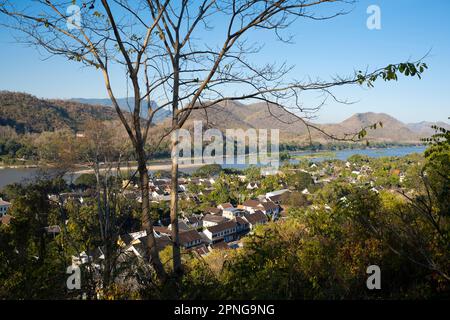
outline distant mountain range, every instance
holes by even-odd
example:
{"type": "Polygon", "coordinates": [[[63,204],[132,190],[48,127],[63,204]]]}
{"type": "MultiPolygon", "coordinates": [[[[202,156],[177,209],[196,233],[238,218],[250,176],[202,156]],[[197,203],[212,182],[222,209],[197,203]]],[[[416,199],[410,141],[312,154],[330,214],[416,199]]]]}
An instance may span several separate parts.
{"type": "MultiPolygon", "coordinates": [[[[233,102],[228,102],[225,104],[217,105],[206,110],[195,110],[186,126],[191,127],[194,120],[200,120],[207,126],[217,128],[223,131],[228,128],[234,128],[279,129],[281,142],[305,143],[309,141],[309,133],[314,141],[324,143],[332,141],[328,137],[316,130],[312,129],[308,132],[306,124],[293,115],[291,111],[275,105],[268,105],[264,103],[244,104],[233,102]]],[[[443,122],[432,123],[426,122],[411,124],[406,124],[385,113],[378,113],[368,112],[355,114],[342,122],[333,124],[316,124],[315,126],[334,136],[341,136],[346,133],[354,133],[372,124],[382,122],[384,127],[379,127],[375,130],[368,130],[367,139],[375,142],[398,143],[419,143],[420,139],[431,136],[435,131],[430,126],[434,124],[450,129],[450,125],[443,122]]]]}
{"type": "Polygon", "coordinates": [[[391,142],[399,142],[412,143],[420,141],[420,139],[425,137],[418,132],[411,129],[404,123],[385,113],[378,113],[369,112],[365,113],[359,113],[354,115],[340,123],[336,124],[331,124],[325,125],[324,129],[328,132],[331,132],[337,135],[342,135],[343,133],[356,132],[362,128],[377,123],[382,123],[382,127],[378,126],[376,130],[368,130],[367,138],[374,141],[391,142]]]}
{"type": "MultiPolygon", "coordinates": [[[[107,120],[117,120],[117,115],[111,107],[110,99],[87,99],[53,100],[39,99],[29,94],[12,92],[0,91],[0,126],[8,126],[14,128],[18,133],[52,131],[58,129],[70,129],[76,131],[82,131],[85,123],[90,120],[102,121],[107,120]]],[[[194,110],[184,127],[191,128],[195,120],[202,121],[205,127],[217,128],[223,131],[235,128],[276,129],[280,129],[280,141],[287,143],[306,143],[309,139],[308,130],[304,122],[296,117],[290,112],[278,106],[261,103],[245,104],[234,102],[227,102],[210,108],[206,110],[194,110]]],[[[420,138],[428,137],[435,132],[430,126],[436,125],[450,129],[450,124],[443,122],[425,122],[406,124],[387,114],[369,112],[356,114],[342,122],[333,124],[321,124],[316,126],[330,134],[335,135],[357,132],[362,128],[372,124],[382,122],[384,127],[368,131],[367,137],[370,141],[396,143],[415,143],[420,142],[420,138]]],[[[156,136],[161,128],[170,125],[170,111],[163,109],[157,116],[157,125],[151,130],[156,136]]],[[[314,141],[324,143],[332,141],[317,130],[312,130],[311,135],[314,141]]],[[[126,98],[118,100],[123,110],[129,111],[126,98]]]]}
{"type": "Polygon", "coordinates": [[[435,133],[434,129],[431,128],[431,126],[435,125],[439,127],[444,127],[442,128],[450,129],[450,125],[444,122],[431,122],[423,121],[418,123],[413,123],[407,124],[407,127],[412,131],[419,135],[419,136],[426,137],[430,136],[435,133]]]}
{"type": "MultiPolygon", "coordinates": [[[[85,104],[98,105],[112,107],[112,103],[110,99],[94,99],[78,98],[74,98],[69,100],[85,104]]],[[[133,109],[134,102],[134,98],[130,97],[131,98],[117,98],[117,101],[121,109],[125,111],[130,112],[130,105],[133,109]]],[[[164,108],[157,111],[154,117],[153,122],[158,123],[162,121],[170,115],[170,110],[164,108]]],[[[147,101],[143,101],[141,104],[141,117],[147,118],[148,112],[147,101]]],[[[156,108],[157,104],[153,101],[151,101],[152,108],[156,108]]]]}

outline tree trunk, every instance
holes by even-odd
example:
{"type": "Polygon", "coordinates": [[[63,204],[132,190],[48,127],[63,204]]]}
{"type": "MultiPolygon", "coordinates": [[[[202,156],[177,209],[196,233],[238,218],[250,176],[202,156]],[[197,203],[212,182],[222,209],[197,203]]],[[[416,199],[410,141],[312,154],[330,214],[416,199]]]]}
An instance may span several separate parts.
{"type": "Polygon", "coordinates": [[[108,237],[103,248],[104,252],[103,251],[104,256],[104,260],[103,281],[103,290],[107,290],[109,288],[111,281],[112,261],[111,256],[112,252],[111,247],[111,242],[109,242],[113,240],[108,237]]]}
{"type": "MultiPolygon", "coordinates": [[[[182,268],[180,248],[178,220],[178,156],[176,153],[177,139],[172,139],[171,150],[172,159],[171,178],[171,200],[170,213],[172,233],[173,249],[173,267],[175,275],[177,276],[181,275],[183,271],[182,268]]],[[[177,113],[178,109],[179,89],[179,55],[178,51],[175,55],[173,67],[174,69],[173,92],[172,101],[172,128],[178,128],[178,117],[177,113]]]]}
{"type": "MultiPolygon", "coordinates": [[[[173,266],[175,275],[181,275],[182,273],[181,254],[179,238],[178,211],[178,166],[177,157],[172,153],[171,181],[171,197],[170,214],[172,234],[173,248],[173,266]]],[[[176,143],[175,139],[172,143],[172,152],[176,151],[176,143]]]]}
{"type": "Polygon", "coordinates": [[[142,226],[147,234],[147,246],[148,250],[146,260],[150,262],[154,268],[159,280],[162,282],[166,281],[167,276],[163,266],[160,260],[153,231],[152,219],[151,219],[149,207],[150,206],[149,189],[149,180],[148,171],[146,163],[146,159],[143,149],[138,154],[138,169],[140,177],[140,182],[142,202],[141,206],[142,220],[142,226]]]}

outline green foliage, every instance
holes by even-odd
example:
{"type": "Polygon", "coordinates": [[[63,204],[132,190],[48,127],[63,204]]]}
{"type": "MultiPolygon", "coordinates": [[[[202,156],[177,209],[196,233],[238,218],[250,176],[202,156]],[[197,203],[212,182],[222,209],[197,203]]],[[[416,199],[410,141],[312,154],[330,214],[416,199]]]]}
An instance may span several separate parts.
{"type": "MultiPolygon", "coordinates": [[[[240,180],[237,176],[233,175],[228,175],[221,173],[218,178],[214,185],[214,189],[202,196],[201,197],[202,202],[215,206],[217,204],[228,202],[235,204],[241,203],[246,200],[252,197],[252,192],[246,189],[247,183],[240,180]]],[[[205,192],[206,188],[202,185],[201,186],[189,184],[188,188],[190,192],[195,191],[194,194],[198,194],[200,192],[205,192]]]]}
{"type": "Polygon", "coordinates": [[[261,176],[261,169],[253,165],[251,165],[244,170],[244,174],[246,177],[248,181],[258,181],[261,176]]]}
{"type": "Polygon", "coordinates": [[[218,164],[207,164],[209,165],[205,165],[197,169],[192,175],[196,177],[208,178],[214,176],[218,175],[221,171],[222,173],[222,167],[218,164]]]}
{"type": "Polygon", "coordinates": [[[28,136],[20,136],[14,133],[11,133],[11,130],[6,129],[0,127],[0,159],[7,163],[14,159],[18,158],[27,160],[31,159],[35,159],[37,156],[37,150],[30,140],[28,136]]]}
{"type": "Polygon", "coordinates": [[[288,174],[286,178],[286,182],[290,188],[292,188],[298,191],[303,191],[304,189],[309,187],[314,184],[313,180],[310,174],[306,172],[300,171],[295,171],[294,173],[288,174]]]}
{"type": "Polygon", "coordinates": [[[65,297],[65,273],[67,261],[62,253],[63,249],[58,242],[47,235],[44,228],[55,222],[58,218],[58,212],[47,196],[50,192],[55,191],[55,184],[51,182],[41,181],[23,188],[16,187],[14,203],[10,210],[9,214],[14,217],[8,225],[0,226],[0,299],[56,299],[65,297]]]}
{"type": "Polygon", "coordinates": [[[82,174],[76,178],[75,183],[74,181],[75,186],[85,188],[95,188],[96,184],[97,184],[97,180],[94,174],[82,174]]]}
{"type": "Polygon", "coordinates": [[[283,185],[284,181],[277,175],[270,175],[265,177],[261,180],[260,187],[260,188],[256,190],[257,195],[261,195],[275,190],[283,189],[283,185]]]}
{"type": "Polygon", "coordinates": [[[281,151],[283,152],[280,152],[279,158],[281,162],[287,161],[287,160],[291,159],[291,155],[287,152],[285,151],[281,151]]]}
{"type": "Polygon", "coordinates": [[[351,156],[346,160],[351,163],[355,163],[356,165],[360,165],[367,164],[370,160],[370,158],[368,156],[356,154],[351,156]]]}
{"type": "Polygon", "coordinates": [[[8,126],[13,128],[19,133],[25,133],[29,132],[40,133],[46,131],[64,130],[81,131],[86,123],[91,120],[113,120],[116,116],[115,111],[111,108],[106,108],[98,106],[86,105],[70,101],[66,101],[42,100],[28,94],[0,91],[0,126],[8,126]]]}
{"type": "Polygon", "coordinates": [[[409,62],[405,63],[400,63],[395,65],[391,64],[379,71],[369,75],[364,74],[362,71],[358,71],[357,76],[358,83],[361,85],[365,83],[369,87],[374,87],[374,82],[380,78],[385,81],[390,81],[394,80],[397,81],[399,72],[405,76],[410,76],[412,77],[417,76],[420,80],[423,73],[428,67],[426,63],[420,62],[413,63],[409,62]]]}
{"type": "MultiPolygon", "coordinates": [[[[397,212],[383,211],[383,204],[375,193],[364,190],[360,190],[350,196],[348,206],[341,206],[330,212],[326,210],[318,210],[314,212],[300,211],[284,223],[272,223],[258,229],[256,233],[245,242],[244,248],[230,255],[226,258],[220,273],[215,274],[221,286],[214,291],[219,297],[238,299],[364,299],[391,298],[419,298],[440,296],[442,288],[442,283],[430,277],[431,273],[419,265],[412,262],[407,256],[399,255],[390,250],[385,239],[381,239],[373,235],[360,221],[367,216],[379,217],[381,210],[388,220],[394,223],[397,212]],[[382,267],[382,291],[369,291],[366,287],[366,268],[373,263],[382,267]]],[[[216,257],[208,257],[206,261],[213,267],[216,257]]]]}
{"type": "Polygon", "coordinates": [[[293,192],[287,192],[281,195],[281,201],[284,207],[300,208],[305,207],[311,204],[306,195],[305,195],[300,192],[295,191],[293,192]]]}
{"type": "MultiPolygon", "coordinates": [[[[438,206],[439,214],[447,219],[450,218],[450,130],[434,126],[436,133],[431,138],[427,140],[429,147],[425,152],[426,162],[425,166],[426,182],[427,182],[432,194],[436,197],[436,205],[438,206]]],[[[450,232],[450,228],[447,226],[448,233],[450,232]]],[[[447,236],[448,239],[450,237],[450,233],[447,236]]]]}

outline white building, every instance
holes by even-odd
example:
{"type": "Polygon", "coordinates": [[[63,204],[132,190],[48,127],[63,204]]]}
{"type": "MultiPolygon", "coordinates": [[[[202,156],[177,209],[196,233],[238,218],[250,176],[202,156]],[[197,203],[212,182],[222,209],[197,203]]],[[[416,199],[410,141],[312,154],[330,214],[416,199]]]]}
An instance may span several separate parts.
{"type": "Polygon", "coordinates": [[[222,203],[224,204],[219,204],[217,207],[217,208],[223,210],[228,209],[232,209],[235,207],[230,203],[222,203]]]}
{"type": "Polygon", "coordinates": [[[214,243],[224,240],[222,241],[229,242],[235,240],[236,236],[237,227],[237,223],[234,221],[229,221],[213,226],[209,227],[203,231],[204,235],[206,236],[210,243],[214,243]]]}
{"type": "Polygon", "coordinates": [[[258,225],[267,223],[268,220],[267,217],[263,212],[259,210],[252,214],[247,214],[244,216],[244,220],[248,222],[250,229],[252,229],[252,230],[258,225]]]}
{"type": "Polygon", "coordinates": [[[250,190],[258,189],[259,187],[258,183],[256,182],[249,182],[247,186],[247,189],[250,190]]]}
{"type": "Polygon", "coordinates": [[[235,218],[235,217],[239,217],[244,215],[245,211],[242,210],[237,208],[228,208],[223,210],[223,217],[227,217],[226,218],[231,220],[235,218]]]}
{"type": "Polygon", "coordinates": [[[215,215],[207,214],[203,217],[202,221],[202,225],[206,228],[218,225],[219,224],[226,222],[228,220],[224,217],[219,215],[215,215]]]}
{"type": "Polygon", "coordinates": [[[197,246],[202,244],[202,238],[200,234],[195,230],[189,230],[191,231],[180,232],[179,237],[180,245],[184,248],[186,249],[197,246]]]}
{"type": "Polygon", "coordinates": [[[254,213],[259,210],[263,212],[264,214],[269,215],[278,215],[280,211],[280,207],[276,204],[272,202],[267,201],[265,202],[257,201],[259,200],[249,199],[251,200],[246,200],[243,204],[243,209],[249,212],[250,213],[254,213]]]}
{"type": "Polygon", "coordinates": [[[3,200],[4,199],[0,198],[0,217],[2,217],[7,214],[7,212],[9,208],[11,205],[12,204],[8,202],[3,200]]]}

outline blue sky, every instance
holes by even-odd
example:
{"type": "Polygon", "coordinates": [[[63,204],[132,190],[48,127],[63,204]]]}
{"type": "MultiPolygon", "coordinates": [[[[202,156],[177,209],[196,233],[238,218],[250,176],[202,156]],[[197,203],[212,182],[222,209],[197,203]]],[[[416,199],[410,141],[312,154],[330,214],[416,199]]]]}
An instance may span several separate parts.
{"type": "MultiPolygon", "coordinates": [[[[372,90],[355,86],[343,88],[336,91],[337,97],[357,102],[350,106],[329,102],[322,109],[319,114],[318,122],[334,122],[341,121],[357,112],[385,112],[405,122],[434,121],[446,121],[450,114],[450,0],[430,0],[425,5],[423,0],[359,0],[350,14],[327,21],[298,20],[290,29],[290,33],[295,36],[293,45],[281,43],[266,31],[256,32],[251,39],[265,44],[264,49],[254,60],[260,63],[271,62],[286,62],[296,66],[291,75],[298,80],[306,77],[326,79],[336,74],[349,75],[355,70],[374,69],[392,63],[418,59],[431,49],[426,61],[430,68],[421,80],[409,78],[401,79],[397,82],[378,82],[372,90]],[[368,5],[378,5],[381,10],[381,30],[370,30],[365,26],[368,16],[366,12],[368,5]]],[[[15,42],[10,30],[0,28],[0,90],[22,91],[46,98],[70,98],[74,97],[95,98],[102,98],[107,96],[101,75],[98,71],[82,67],[78,64],[58,57],[45,60],[47,56],[39,54],[35,48],[26,47],[15,42]]],[[[126,96],[125,88],[118,72],[113,74],[113,80],[116,84],[117,96],[126,96]]],[[[305,105],[313,104],[315,100],[311,97],[305,97],[305,105]]]]}

